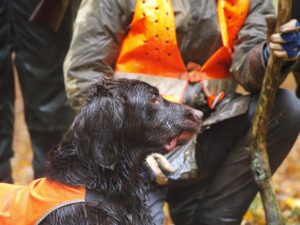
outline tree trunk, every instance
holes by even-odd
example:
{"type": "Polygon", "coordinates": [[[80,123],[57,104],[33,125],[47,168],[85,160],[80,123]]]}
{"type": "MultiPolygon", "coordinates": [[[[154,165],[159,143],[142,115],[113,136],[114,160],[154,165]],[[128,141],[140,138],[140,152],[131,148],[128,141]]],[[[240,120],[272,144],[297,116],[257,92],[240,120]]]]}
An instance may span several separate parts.
{"type": "MultiPolygon", "coordinates": [[[[279,84],[280,73],[282,62],[271,53],[268,62],[265,74],[263,85],[257,107],[254,117],[251,132],[251,137],[250,148],[252,156],[252,170],[261,195],[265,211],[266,224],[270,225],[283,225],[284,223],[276,196],[272,186],[271,173],[266,145],[267,127],[269,114],[273,106],[276,94],[279,84]]],[[[279,32],[279,27],[290,19],[291,4],[291,0],[278,0],[278,15],[275,33],[279,32]]]]}

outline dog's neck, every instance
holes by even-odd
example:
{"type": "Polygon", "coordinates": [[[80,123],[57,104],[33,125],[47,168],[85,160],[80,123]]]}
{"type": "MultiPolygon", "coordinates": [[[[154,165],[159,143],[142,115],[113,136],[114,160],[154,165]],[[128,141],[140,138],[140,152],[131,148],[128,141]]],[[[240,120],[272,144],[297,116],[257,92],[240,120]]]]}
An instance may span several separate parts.
{"type": "MultiPolygon", "coordinates": [[[[52,152],[52,157],[50,157],[50,165],[47,178],[67,185],[76,186],[84,186],[87,190],[86,199],[91,199],[94,201],[104,202],[110,205],[117,208],[123,207],[127,209],[133,221],[139,221],[141,222],[131,224],[152,224],[149,213],[145,204],[144,198],[145,184],[144,180],[141,176],[140,173],[143,166],[143,160],[145,156],[133,154],[134,151],[123,151],[125,154],[121,154],[119,162],[123,162],[116,164],[113,170],[111,169],[102,168],[98,165],[90,165],[88,166],[78,158],[72,149],[64,149],[62,150],[58,148],[52,152]],[[89,198],[89,194],[93,194],[92,198],[89,198]]],[[[136,151],[140,153],[144,151],[136,151]]]]}
{"type": "Polygon", "coordinates": [[[113,169],[108,169],[96,164],[90,164],[83,162],[75,155],[72,156],[65,154],[68,149],[64,149],[64,154],[61,155],[68,155],[68,158],[60,158],[60,149],[56,149],[52,154],[55,154],[55,158],[51,159],[48,174],[48,178],[55,180],[68,185],[75,186],[83,186],[88,189],[108,192],[107,194],[111,195],[123,193],[126,194],[139,194],[141,188],[144,184],[144,180],[140,173],[143,167],[143,160],[144,156],[137,155],[136,152],[143,152],[141,151],[122,151],[120,158],[113,169]]]}

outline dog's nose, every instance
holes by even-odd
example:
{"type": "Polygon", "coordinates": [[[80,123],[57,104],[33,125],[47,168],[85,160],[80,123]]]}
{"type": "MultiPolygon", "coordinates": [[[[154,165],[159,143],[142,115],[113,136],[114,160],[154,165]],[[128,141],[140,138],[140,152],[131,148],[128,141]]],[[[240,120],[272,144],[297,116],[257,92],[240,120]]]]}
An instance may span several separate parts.
{"type": "Polygon", "coordinates": [[[202,111],[194,109],[193,108],[193,113],[195,118],[200,121],[202,120],[203,116],[203,115],[202,111]]]}

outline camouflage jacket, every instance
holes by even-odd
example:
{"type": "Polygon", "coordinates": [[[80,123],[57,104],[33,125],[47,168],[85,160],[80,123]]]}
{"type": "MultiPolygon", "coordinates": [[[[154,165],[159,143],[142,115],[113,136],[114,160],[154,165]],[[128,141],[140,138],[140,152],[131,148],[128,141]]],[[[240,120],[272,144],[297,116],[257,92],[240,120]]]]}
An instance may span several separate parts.
{"type": "MultiPolygon", "coordinates": [[[[129,29],[132,18],[134,13],[136,0],[83,0],[81,5],[75,22],[73,38],[70,49],[66,58],[64,68],[66,87],[68,96],[72,105],[76,109],[81,105],[88,86],[97,79],[102,76],[114,76],[114,66],[117,59],[122,41],[129,29]]],[[[201,66],[222,44],[220,30],[217,18],[216,1],[206,0],[172,0],[175,18],[176,32],[178,45],[183,59],[186,64],[191,61],[199,63],[201,66]]],[[[249,92],[252,93],[259,91],[261,87],[265,69],[265,63],[262,54],[262,49],[265,42],[265,21],[264,17],[268,14],[274,14],[274,9],[272,0],[251,0],[249,12],[243,27],[240,30],[234,45],[233,61],[230,69],[234,78],[235,88],[237,83],[241,85],[249,92]]],[[[239,97],[233,101],[227,101],[226,107],[220,107],[219,113],[215,114],[215,118],[209,123],[212,123],[244,113],[247,109],[248,103],[247,98],[243,97],[239,97]]],[[[231,93],[235,90],[231,88],[231,93]]]]}

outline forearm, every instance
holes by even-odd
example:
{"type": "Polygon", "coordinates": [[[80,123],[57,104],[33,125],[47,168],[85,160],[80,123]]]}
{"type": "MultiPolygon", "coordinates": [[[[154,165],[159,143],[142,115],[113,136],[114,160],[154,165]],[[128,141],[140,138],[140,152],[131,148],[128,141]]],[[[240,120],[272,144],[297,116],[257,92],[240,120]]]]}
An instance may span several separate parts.
{"type": "MultiPolygon", "coordinates": [[[[248,55],[244,57],[244,60],[241,61],[241,65],[235,65],[241,67],[234,69],[235,77],[239,82],[245,89],[247,91],[252,93],[257,92],[261,90],[265,72],[267,61],[264,57],[262,52],[265,45],[265,43],[261,43],[252,49],[248,55]]],[[[282,65],[280,78],[279,83],[280,85],[284,81],[286,77],[291,71],[295,62],[287,61],[282,65]]]]}
{"type": "Polygon", "coordinates": [[[83,53],[83,49],[80,50],[74,42],[76,42],[76,36],[73,41],[64,63],[64,68],[65,82],[66,92],[71,105],[76,111],[80,108],[84,101],[87,90],[90,85],[102,77],[113,76],[113,70],[111,66],[103,60],[101,59],[102,55],[97,55],[93,52],[91,43],[87,43],[82,47],[86,46],[87,52],[83,53]],[[85,56],[84,54],[89,54],[85,56]]]}
{"type": "Polygon", "coordinates": [[[251,9],[250,10],[244,26],[235,45],[235,50],[231,70],[236,80],[249,92],[257,92],[261,89],[264,77],[266,65],[271,51],[278,57],[280,58],[283,63],[281,68],[280,81],[279,79],[280,84],[284,81],[288,73],[291,72],[293,65],[299,54],[300,36],[296,33],[290,33],[299,24],[296,20],[292,20],[281,27],[282,33],[273,34],[276,23],[276,16],[269,16],[273,12],[269,10],[271,7],[271,1],[266,1],[262,2],[258,0],[253,0],[251,9]],[[268,37],[268,45],[266,42],[266,34],[268,37]],[[283,32],[285,28],[287,31],[283,32]],[[267,21],[265,19],[267,15],[267,21]]]}
{"type": "Polygon", "coordinates": [[[266,29],[265,16],[271,14],[275,14],[273,5],[272,0],[252,0],[250,3],[250,8],[246,19],[243,26],[239,32],[237,40],[235,41],[233,57],[233,62],[231,67],[231,71],[238,83],[242,85],[247,91],[252,92],[256,92],[260,90],[262,83],[264,75],[265,67],[265,61],[262,52],[264,44],[266,40],[266,36],[265,31],[266,29]]]}
{"type": "MultiPolygon", "coordinates": [[[[117,6],[117,2],[105,0],[83,0],[78,13],[74,26],[74,32],[72,42],[64,64],[64,72],[67,95],[72,106],[77,110],[79,109],[85,99],[85,95],[90,84],[104,76],[114,76],[113,66],[118,56],[121,40],[125,34],[124,27],[124,21],[113,15],[121,14],[124,10],[117,6]]],[[[127,18],[125,16],[121,18],[127,18]]]]}
{"type": "Polygon", "coordinates": [[[71,105],[75,110],[75,111],[79,111],[80,107],[81,107],[85,100],[86,95],[89,86],[102,77],[107,76],[108,76],[113,73],[106,72],[108,73],[98,72],[97,72],[91,68],[88,71],[87,68],[81,68],[79,67],[73,70],[65,67],[68,75],[66,76],[65,77],[65,84],[67,96],[71,105]]]}
{"type": "Polygon", "coordinates": [[[237,61],[231,69],[234,76],[238,83],[244,87],[247,91],[251,92],[255,92],[259,91],[262,85],[265,69],[265,63],[263,58],[262,51],[264,43],[261,43],[256,46],[250,50],[251,51],[247,53],[239,52],[241,53],[235,55],[238,59],[238,64],[237,61]]]}

